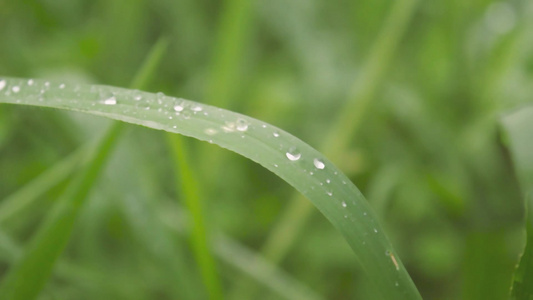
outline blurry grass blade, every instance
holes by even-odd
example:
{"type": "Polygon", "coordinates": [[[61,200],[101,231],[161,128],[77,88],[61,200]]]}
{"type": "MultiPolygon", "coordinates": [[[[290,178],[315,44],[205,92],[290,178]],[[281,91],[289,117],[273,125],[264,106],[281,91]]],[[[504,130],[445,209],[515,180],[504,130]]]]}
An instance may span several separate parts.
{"type": "Polygon", "coordinates": [[[289,183],[308,198],[344,236],[354,251],[365,274],[374,285],[374,289],[384,299],[420,299],[419,294],[363,196],[344,174],[320,153],[297,138],[280,129],[252,118],[218,108],[168,96],[106,86],[77,84],[66,86],[59,82],[49,82],[42,80],[35,80],[28,84],[28,80],[12,78],[2,78],[4,88],[0,93],[0,103],[22,104],[72,110],[106,117],[152,128],[181,134],[213,143],[242,155],[262,165],[289,183]]]}
{"type": "Polygon", "coordinates": [[[74,179],[65,192],[36,235],[28,246],[27,250],[16,264],[12,266],[0,286],[0,299],[35,299],[46,283],[59,256],[67,243],[75,221],[79,213],[81,207],[110,151],[114,142],[118,137],[122,124],[117,124],[106,135],[96,149],[97,150],[91,158],[91,163],[74,179]]]}
{"type": "MultiPolygon", "coordinates": [[[[323,299],[312,290],[277,266],[264,259],[260,254],[253,251],[221,233],[216,233],[212,238],[211,244],[213,248],[213,252],[218,256],[220,260],[233,267],[245,273],[256,280],[261,284],[277,293],[283,298],[292,300],[303,299],[307,300],[314,299],[323,299]]],[[[176,207],[172,207],[168,209],[160,209],[159,220],[176,232],[183,234],[191,230],[187,227],[191,223],[185,221],[189,216],[183,213],[180,214],[180,209],[176,207]]]]}
{"type": "Polygon", "coordinates": [[[218,255],[227,261],[231,262],[234,266],[255,279],[260,283],[267,285],[285,299],[294,300],[318,300],[322,298],[311,290],[283,272],[282,270],[276,268],[270,263],[259,255],[243,247],[229,239],[222,236],[218,236],[215,244],[218,255]]]}
{"type": "Polygon", "coordinates": [[[88,153],[87,147],[83,147],[63,159],[31,181],[12,194],[8,196],[0,202],[0,224],[10,218],[16,215],[36,201],[41,196],[55,186],[67,179],[78,164],[82,157],[88,153]]]}
{"type": "Polygon", "coordinates": [[[512,298],[522,300],[533,299],[533,150],[533,104],[505,116],[502,121],[505,130],[507,142],[512,154],[513,162],[520,182],[525,195],[525,203],[526,219],[525,223],[526,235],[526,246],[515,274],[512,286],[512,298]]]}
{"type": "Polygon", "coordinates": [[[189,164],[190,158],[187,153],[186,148],[181,141],[182,137],[177,135],[173,135],[169,133],[167,136],[173,155],[176,172],[179,174],[180,182],[178,185],[186,205],[191,214],[193,224],[192,241],[195,257],[200,267],[201,273],[209,295],[209,299],[223,299],[222,287],[217,270],[215,261],[208,245],[209,234],[206,228],[205,215],[205,211],[203,207],[202,198],[197,180],[198,177],[194,175],[194,171],[189,164]]]}
{"type": "Polygon", "coordinates": [[[223,8],[219,22],[219,30],[216,45],[214,51],[212,77],[210,81],[211,85],[208,89],[208,93],[207,98],[210,104],[226,107],[234,92],[236,85],[235,83],[238,77],[238,70],[239,62],[242,58],[243,47],[249,27],[248,22],[250,18],[251,4],[253,0],[227,0],[223,1],[223,8]]]}

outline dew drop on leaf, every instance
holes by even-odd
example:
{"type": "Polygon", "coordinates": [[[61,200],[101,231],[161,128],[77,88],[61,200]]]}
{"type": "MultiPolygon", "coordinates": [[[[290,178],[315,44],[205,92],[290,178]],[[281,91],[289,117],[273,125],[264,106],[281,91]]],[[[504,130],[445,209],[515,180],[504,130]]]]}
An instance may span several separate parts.
{"type": "Polygon", "coordinates": [[[133,95],[134,100],[139,101],[142,99],[142,94],[141,96],[140,91],[136,90],[133,93],[134,97],[133,95]]]}
{"type": "Polygon", "coordinates": [[[4,80],[0,80],[0,91],[3,90],[6,85],[6,81],[4,80]]]}
{"type": "Polygon", "coordinates": [[[195,112],[199,112],[203,110],[203,108],[201,106],[197,105],[198,106],[194,106],[190,109],[195,112]]]}
{"type": "Polygon", "coordinates": [[[313,162],[316,168],[319,169],[323,169],[325,168],[325,164],[320,160],[315,158],[313,162]]]}
{"type": "Polygon", "coordinates": [[[236,123],[236,128],[237,130],[242,132],[247,131],[248,127],[248,122],[246,120],[242,119],[238,119],[236,123]]]}
{"type": "Polygon", "coordinates": [[[279,137],[279,133],[276,131],[274,132],[273,133],[274,138],[275,137],[279,137]]]}
{"type": "Polygon", "coordinates": [[[13,86],[12,89],[13,93],[18,93],[20,91],[20,87],[18,86],[13,86]]]}
{"type": "Polygon", "coordinates": [[[290,160],[292,161],[296,161],[300,159],[301,157],[301,153],[299,153],[295,147],[291,147],[286,153],[286,157],[290,160]]]}
{"type": "Polygon", "coordinates": [[[184,110],[184,106],[181,104],[177,104],[173,107],[176,112],[180,112],[184,110]]]}
{"type": "Polygon", "coordinates": [[[342,205],[342,207],[347,207],[346,201],[345,203],[343,200],[342,205]]]}
{"type": "Polygon", "coordinates": [[[156,95],[158,102],[158,104],[162,104],[163,102],[164,97],[165,99],[165,94],[161,92],[158,92],[156,95]]]}

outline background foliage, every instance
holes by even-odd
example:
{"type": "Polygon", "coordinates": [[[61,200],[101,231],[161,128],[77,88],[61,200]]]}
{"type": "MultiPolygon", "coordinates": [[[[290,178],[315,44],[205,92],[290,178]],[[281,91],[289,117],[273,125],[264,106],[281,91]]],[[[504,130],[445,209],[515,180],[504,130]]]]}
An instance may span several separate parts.
{"type": "MultiPolygon", "coordinates": [[[[374,54],[391,49],[391,59],[380,60],[383,76],[377,76],[367,105],[362,107],[360,125],[331,160],[340,167],[365,194],[383,222],[399,254],[425,299],[506,299],[512,274],[524,242],[522,196],[506,147],[501,142],[498,121],[502,113],[531,101],[533,93],[533,4],[529,1],[423,1],[413,4],[405,32],[398,32],[398,46],[375,43],[396,1],[303,1],[187,0],[123,1],[5,1],[0,1],[0,75],[47,78],[65,81],[128,86],[145,55],[161,35],[169,39],[169,50],[147,90],[158,91],[238,111],[281,127],[317,148],[332,137],[331,125],[365,80],[374,54]]],[[[188,240],[147,217],[150,213],[175,222],[182,229],[187,222],[176,191],[172,157],[163,133],[131,126],[92,193],[56,272],[42,297],[51,299],[172,298],[175,292],[171,275],[175,267],[167,262],[177,244],[187,247],[188,240]]],[[[258,252],[290,208],[291,188],[269,172],[219,148],[188,139],[184,141],[203,194],[208,228],[258,252]]],[[[85,143],[100,135],[107,122],[103,119],[56,111],[3,105],[0,109],[0,199],[5,199],[85,143]]],[[[313,213],[278,260],[279,266],[317,294],[329,299],[344,299],[364,295],[364,285],[348,245],[320,214],[313,213]]],[[[0,275],[8,269],[10,259],[24,246],[66,184],[61,184],[39,197],[38,203],[0,222],[0,275]]],[[[248,277],[221,260],[218,264],[227,298],[241,296],[240,282],[248,277]]],[[[193,291],[204,294],[192,253],[185,248],[193,291]]],[[[269,300],[281,297],[260,283],[252,294],[269,300]]]]}

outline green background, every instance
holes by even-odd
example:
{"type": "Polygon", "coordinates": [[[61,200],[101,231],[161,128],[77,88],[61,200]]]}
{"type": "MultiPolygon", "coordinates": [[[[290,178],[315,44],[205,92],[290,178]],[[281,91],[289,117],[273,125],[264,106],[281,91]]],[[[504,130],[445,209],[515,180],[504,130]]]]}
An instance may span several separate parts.
{"type": "MultiPolygon", "coordinates": [[[[355,106],[354,122],[361,122],[330,159],[341,168],[360,189],[377,212],[401,258],[425,299],[507,299],[512,273],[524,244],[522,196],[499,126],[500,115],[533,100],[533,3],[529,1],[421,1],[406,5],[405,30],[384,31],[396,6],[410,1],[323,1],[165,0],[143,1],[5,1],[0,1],[0,75],[128,86],[150,48],[164,35],[171,45],[147,90],[199,101],[240,112],[283,128],[317,148],[333,137],[332,125],[351,99],[368,104],[355,106]]],[[[141,234],[146,225],[145,210],[171,214],[170,219],[186,227],[179,193],[175,191],[172,161],[164,134],[132,125],[91,195],[62,258],[63,270],[52,279],[42,295],[43,299],[174,299],[175,293],[166,253],[170,248],[157,230],[141,234]]],[[[204,198],[208,227],[257,252],[287,210],[293,189],[265,169],[217,147],[186,139],[185,143],[204,198]]],[[[0,201],[88,141],[99,135],[108,120],[60,111],[3,105],[0,109],[0,201]]],[[[354,255],[344,240],[319,213],[314,213],[291,242],[292,246],[278,266],[325,299],[365,298],[364,279],[356,267],[354,255]]],[[[0,223],[0,277],[8,268],[9,249],[26,243],[65,186],[61,184],[39,198],[39,203],[0,223]]],[[[256,284],[224,262],[218,263],[226,298],[238,295],[239,283],[256,284]]],[[[204,297],[191,250],[187,249],[194,291],[204,297]]],[[[277,299],[281,297],[260,283],[252,299],[277,299]]],[[[188,246],[188,239],[172,233],[172,242],[188,246]]]]}

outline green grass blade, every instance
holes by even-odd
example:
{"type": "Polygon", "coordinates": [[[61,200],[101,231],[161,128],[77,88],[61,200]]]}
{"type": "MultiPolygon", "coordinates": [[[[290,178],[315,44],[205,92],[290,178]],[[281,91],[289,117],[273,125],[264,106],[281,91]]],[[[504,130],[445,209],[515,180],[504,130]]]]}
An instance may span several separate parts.
{"type": "Polygon", "coordinates": [[[509,114],[504,117],[502,121],[511,152],[515,169],[525,195],[525,201],[526,219],[525,223],[526,235],[526,245],[513,279],[512,288],[512,298],[520,300],[533,299],[533,150],[533,106],[529,106],[509,114]]]}
{"type": "Polygon", "coordinates": [[[243,45],[246,39],[246,34],[249,29],[249,21],[251,13],[252,0],[227,0],[223,1],[223,8],[219,22],[219,30],[217,36],[217,41],[213,53],[214,54],[212,67],[212,71],[207,98],[210,104],[227,107],[229,102],[232,98],[238,77],[239,63],[242,59],[243,45]]]}
{"type": "Polygon", "coordinates": [[[275,127],[249,117],[214,107],[163,95],[106,86],[78,84],[66,86],[59,82],[49,82],[42,80],[34,80],[28,85],[28,80],[13,78],[1,78],[0,102],[57,108],[83,112],[152,128],[181,134],[213,143],[242,155],[262,165],[289,183],[308,198],[344,236],[354,251],[366,276],[383,299],[420,299],[419,294],[364,197],[343,173],[320,153],[297,138],[275,127]]]}
{"type": "Polygon", "coordinates": [[[82,157],[88,153],[87,147],[83,147],[63,159],[15,192],[3,199],[0,203],[0,224],[11,218],[15,217],[25,209],[33,204],[40,199],[39,197],[68,178],[68,177],[78,165],[82,157]]]}
{"type": "MultiPolygon", "coordinates": [[[[104,165],[119,137],[123,127],[123,123],[114,123],[99,141],[87,160],[88,164],[73,180],[69,185],[52,212],[46,219],[43,225],[32,240],[26,251],[19,261],[12,267],[0,284],[0,299],[35,299],[43,288],[51,274],[57,259],[67,244],[75,222],[84,203],[94,183],[98,177],[104,165]],[[36,268],[40,272],[35,272],[36,268]]],[[[147,79],[161,58],[166,46],[166,42],[162,40],[155,45],[151,54],[133,82],[139,87],[143,87],[147,79]]],[[[16,87],[10,91],[17,93],[16,87]]]]}
{"type": "Polygon", "coordinates": [[[107,156],[119,134],[121,126],[114,126],[106,135],[98,146],[98,150],[90,160],[91,164],[80,173],[69,186],[54,209],[28,246],[27,250],[18,262],[11,268],[0,286],[0,299],[35,299],[43,288],[52,272],[55,263],[68,241],[75,221],[84,202],[107,156]]]}
{"type": "Polygon", "coordinates": [[[182,137],[177,135],[169,134],[167,136],[174,159],[175,169],[179,175],[180,183],[177,183],[181,190],[182,198],[191,214],[193,223],[192,242],[196,260],[199,266],[206,287],[209,295],[209,299],[223,299],[222,287],[217,270],[216,264],[208,242],[209,236],[205,219],[205,212],[202,202],[203,198],[197,181],[197,177],[189,164],[190,158],[186,148],[182,141],[182,137]]]}
{"type": "MultiPolygon", "coordinates": [[[[246,274],[261,284],[275,292],[284,299],[297,300],[322,299],[319,295],[277,266],[264,259],[261,255],[246,247],[220,232],[215,234],[211,238],[211,244],[213,251],[219,259],[228,265],[246,274]]],[[[168,227],[179,234],[190,234],[190,223],[186,220],[190,217],[178,207],[166,207],[160,210],[158,219],[168,227]]]]}
{"type": "MultiPolygon", "coordinates": [[[[348,101],[330,130],[321,148],[322,152],[329,157],[342,157],[347,149],[349,142],[353,140],[363,121],[364,116],[371,104],[375,94],[386,72],[387,68],[416,8],[417,0],[404,0],[396,2],[392,7],[391,11],[373,46],[370,54],[362,70],[363,75],[354,84],[349,96],[348,101]]],[[[312,206],[300,195],[293,195],[289,206],[271,232],[261,250],[271,262],[278,262],[283,259],[290,248],[293,242],[304,227],[313,211],[312,206]]],[[[252,286],[244,282],[232,292],[231,299],[236,299],[252,297],[254,290],[252,286]]]]}

